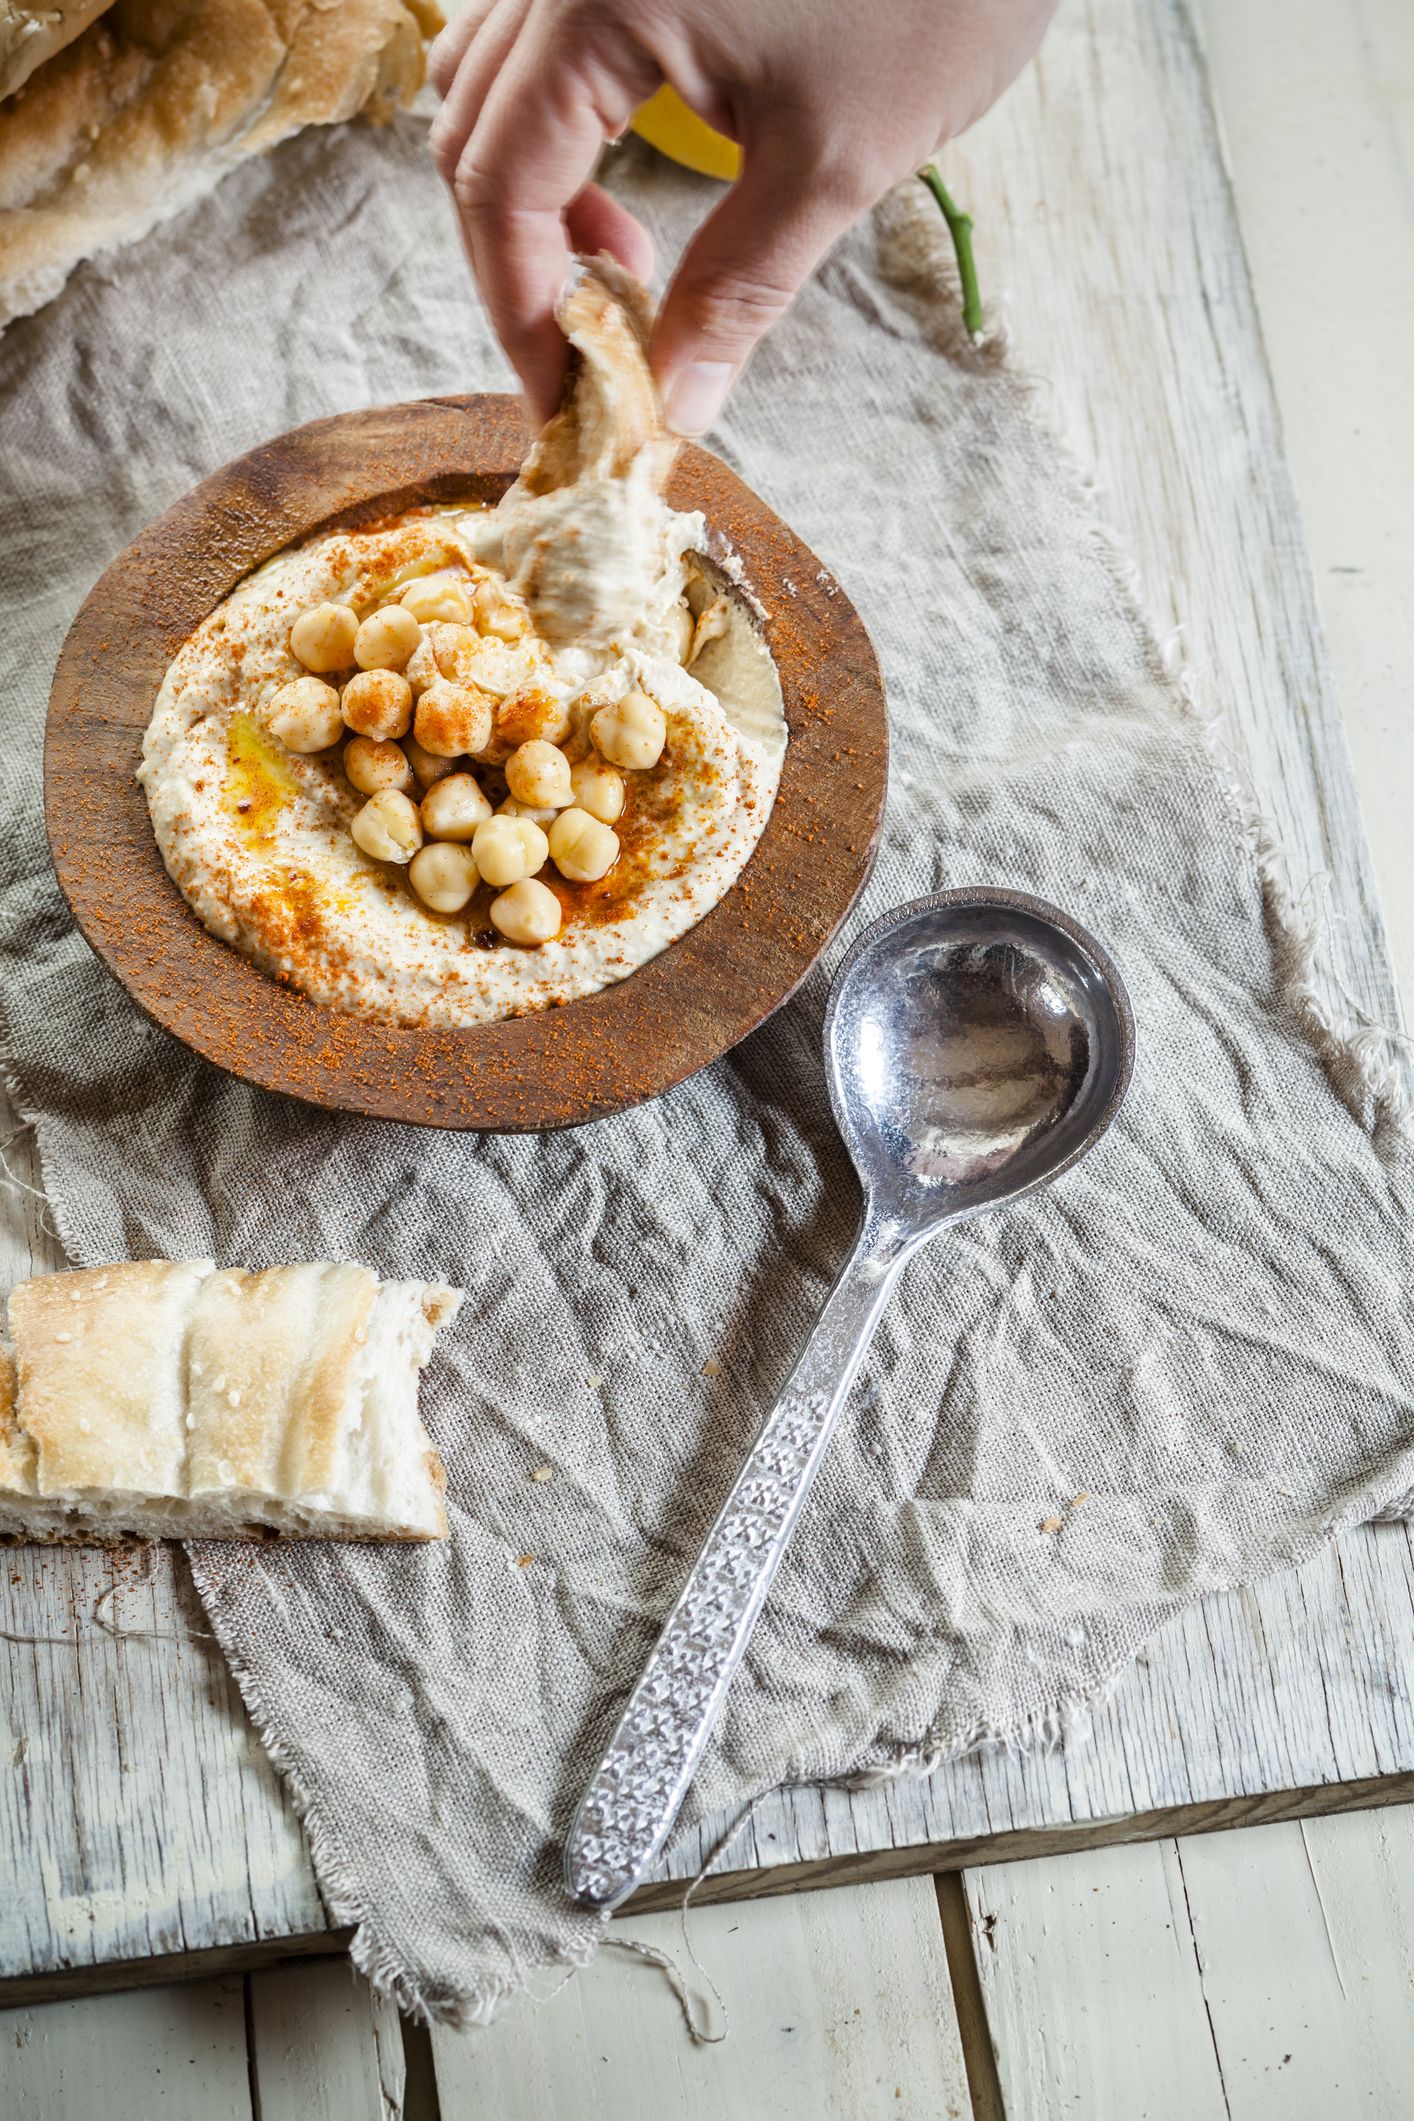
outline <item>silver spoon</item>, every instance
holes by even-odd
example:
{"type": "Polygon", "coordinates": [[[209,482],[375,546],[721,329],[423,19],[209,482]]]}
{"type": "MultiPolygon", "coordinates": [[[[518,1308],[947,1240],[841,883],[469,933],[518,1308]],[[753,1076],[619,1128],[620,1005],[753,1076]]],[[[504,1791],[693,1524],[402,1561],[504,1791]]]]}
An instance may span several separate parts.
{"type": "Polygon", "coordinates": [[[863,1213],[855,1243],[822,1313],[707,1541],[579,1806],[566,1846],[565,1883],[571,1898],[603,1912],[620,1905],[662,1851],[815,1476],[837,1417],[900,1270],[919,1247],[943,1228],[1043,1186],[1085,1154],[1114,1117],[1128,1086],[1134,1051],[1134,1023],[1122,981],[1105,952],[1068,917],[1024,893],[954,890],[896,909],[867,929],[844,958],[832,990],[824,1026],[825,1056],[834,1115],[863,1187],[863,1213]]]}

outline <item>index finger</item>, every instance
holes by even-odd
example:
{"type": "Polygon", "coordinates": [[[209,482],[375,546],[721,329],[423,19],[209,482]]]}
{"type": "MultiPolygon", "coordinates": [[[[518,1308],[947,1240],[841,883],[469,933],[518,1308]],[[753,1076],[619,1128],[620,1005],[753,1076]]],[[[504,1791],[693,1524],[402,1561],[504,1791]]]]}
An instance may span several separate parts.
{"type": "Polygon", "coordinates": [[[556,409],[564,370],[565,347],[553,314],[570,263],[564,213],[589,180],[605,137],[625,123],[642,97],[643,65],[618,68],[565,62],[538,31],[534,10],[487,96],[453,173],[452,189],[475,272],[499,339],[519,374],[535,415],[543,421],[556,409]]]}

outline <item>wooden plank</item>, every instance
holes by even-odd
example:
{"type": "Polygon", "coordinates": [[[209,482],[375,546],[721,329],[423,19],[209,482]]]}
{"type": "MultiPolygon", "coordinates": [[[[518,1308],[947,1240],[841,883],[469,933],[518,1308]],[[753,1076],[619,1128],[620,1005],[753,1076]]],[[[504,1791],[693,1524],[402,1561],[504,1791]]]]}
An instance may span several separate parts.
{"type": "MultiPolygon", "coordinates": [[[[992,1828],[970,1837],[950,1834],[934,1841],[911,1837],[919,1831],[916,1816],[896,1822],[897,1840],[886,1846],[881,1839],[859,1848],[711,1873],[695,1888],[693,1906],[709,1906],[923,1874],[936,1876],[993,1865],[1167,1838],[1177,1833],[1193,1837],[1282,1821],[1309,1819],[1414,1804],[1414,1773],[1221,1799],[1205,1804],[1175,1805],[1064,1824],[992,1828]]],[[[684,1880],[659,1877],[642,1886],[625,1905],[633,1914],[675,1910],[683,1904],[684,1880]]]]}
{"type": "Polygon", "coordinates": [[[353,1929],[324,1927],[315,1932],[251,1940],[244,1943],[202,1947],[153,1957],[113,1958],[7,1977],[0,1984],[0,2007],[37,2004],[155,1986],[219,1974],[243,1974],[254,1969],[294,1968],[311,1960],[342,1956],[349,1950],[353,1929]]]}
{"type": "Polygon", "coordinates": [[[103,2121],[155,2121],[162,2115],[177,2121],[246,2121],[252,2114],[248,2074],[243,1989],[239,1978],[220,1978],[173,1988],[153,1988],[134,1996],[95,1998],[0,2012],[0,2111],[7,2121],[73,2121],[100,2114],[103,2121]]]}
{"type": "Polygon", "coordinates": [[[660,1966],[611,1948],[536,2008],[523,2001],[487,2028],[467,2034],[433,2031],[441,2121],[716,2121],[824,2121],[894,2121],[901,2115],[960,2121],[972,2113],[932,1885],[921,1879],[728,1909],[692,1911],[690,1945],[721,1994],[724,2016],[685,1951],[680,1922],[667,1916],[625,1918],[612,1932],[674,1958],[713,2032],[728,2031],[719,2045],[689,2045],[676,1996],[660,1966]]]}
{"type": "Polygon", "coordinates": [[[264,1751],[254,1739],[224,1662],[205,1637],[179,1554],[160,1553],[152,1582],[143,1582],[133,1563],[88,1551],[55,1561],[45,1548],[27,1548],[5,1556],[4,1629],[52,1639],[31,1644],[0,1639],[0,1757],[11,1769],[0,1781],[0,1842],[7,1848],[14,1891],[5,1956],[9,1967],[52,1969],[246,1942],[328,1926],[295,1820],[264,1751]],[[100,1600],[115,1625],[152,1631],[150,1637],[116,1641],[92,1621],[100,1600]]]}
{"type": "Polygon", "coordinates": [[[1406,0],[1285,0],[1277,37],[1266,0],[1200,0],[1199,12],[1285,434],[1401,991],[1414,993],[1414,846],[1408,830],[1408,790],[1414,783],[1414,718],[1408,713],[1409,673],[1414,666],[1414,598],[1410,598],[1410,493],[1414,491],[1414,396],[1408,388],[1414,321],[1414,15],[1406,0]]]}
{"type": "Polygon", "coordinates": [[[253,1974],[247,1981],[249,2059],[259,2121],[403,2121],[405,2076],[402,2030],[396,2006],[375,1991],[343,1960],[330,1960],[285,1971],[253,1974]]]}
{"type": "MultiPolygon", "coordinates": [[[[895,1841],[846,1849],[835,1842],[816,1856],[790,1856],[756,1865],[710,1873],[693,1894],[697,1908],[929,1875],[1171,1837],[1176,1831],[1190,1837],[1279,1821],[1316,1818],[1414,1803],[1414,1773],[1341,1783],[1118,1814],[1086,1822],[988,1830],[970,1838],[952,1834],[936,1840],[923,1839],[916,1819],[895,1818],[895,1841]]],[[[151,1958],[89,1962],[0,1980],[0,2002],[17,2004],[93,1995],[204,1974],[300,1964],[346,1953],[352,1932],[332,1927],[300,1936],[275,1937],[151,1958]]],[[[686,1888],[681,1877],[652,1880],[633,1896],[628,1908],[633,1917],[678,1911],[686,1888]]]]}
{"type": "MultiPolygon", "coordinates": [[[[1374,898],[1246,271],[1214,145],[1200,59],[1185,15],[1173,4],[1132,10],[1127,0],[1079,0],[1061,13],[1037,69],[948,160],[950,175],[977,215],[987,289],[1007,290],[1019,361],[1051,379],[1040,396],[1100,475],[1107,515],[1133,549],[1160,620],[1183,617],[1190,660],[1211,701],[1229,711],[1301,870],[1329,869],[1345,982],[1381,1015],[1392,1006],[1374,898]]],[[[929,1783],[901,1782],[858,1793],[792,1791],[761,1807],[727,1862],[730,1890],[761,1890],[1058,1845],[1069,1832],[1093,1839],[1374,1800],[1374,1777],[1403,1797],[1414,1769],[1414,1554],[1402,1527],[1349,1536],[1303,1571],[1191,1611],[1167,1629],[1097,1717],[1093,1743],[1048,1754],[991,1752],[946,1768],[929,1783]]],[[[317,1941],[326,1920],[296,1825],[206,1646],[87,1642],[73,1652],[5,1644],[11,1692],[0,1828],[24,1854],[19,1892],[0,1913],[1,1967],[32,1981],[140,1979],[154,1959],[191,1968],[206,1947],[247,1962],[317,1941]],[[74,1757],[66,1774],[55,1732],[74,1757]]],[[[0,1575],[0,1627],[66,1635],[111,1579],[90,1557],[56,1556],[0,1575]]],[[[182,1633],[189,1621],[164,1557],[153,1589],[123,1594],[120,1612],[182,1633]]],[[[17,1195],[5,1266],[15,1273],[54,1262],[28,1195],[17,1195]]],[[[666,1869],[679,1891],[719,1829],[684,1836],[666,1869]]]]}
{"type": "Polygon", "coordinates": [[[1321,2121],[1338,2114],[1397,2115],[1410,2110],[1414,2058],[1414,1814],[1396,1810],[1266,1828],[1252,1834],[1178,1845],[1207,2010],[1234,2121],[1321,2121]]]}
{"type": "Polygon", "coordinates": [[[1081,2113],[1090,2121],[1208,2121],[1327,2121],[1334,2115],[1396,2115],[1407,2110],[1414,2071],[1414,1813],[1395,1809],[994,1868],[965,1878],[973,1939],[1008,2121],[1046,2121],[1059,2112],[1081,2113]]]}
{"type": "Polygon", "coordinates": [[[1230,2121],[1184,1897],[1174,1841],[1009,1865],[967,1875],[966,1884],[978,1969],[997,2055],[1006,2121],[1051,2121],[1060,2113],[1103,2121],[1230,2121]]]}

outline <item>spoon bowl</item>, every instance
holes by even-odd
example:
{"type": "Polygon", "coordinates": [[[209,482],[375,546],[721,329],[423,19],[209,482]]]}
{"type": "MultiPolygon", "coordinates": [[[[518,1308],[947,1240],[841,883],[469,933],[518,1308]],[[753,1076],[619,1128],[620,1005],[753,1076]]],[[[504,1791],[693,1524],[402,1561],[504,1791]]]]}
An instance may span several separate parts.
{"type": "Polygon", "coordinates": [[[864,932],[842,962],[825,1020],[825,1059],[835,1117],[864,1189],[859,1233],[808,1341],[714,1526],[581,1802],[566,1847],[565,1886],[581,1904],[606,1912],[622,1902],[663,1847],[788,1543],[865,1350],[903,1265],[922,1243],[949,1224],[1010,1201],[1049,1182],[1086,1152],[1114,1117],[1130,1080],[1135,1029],[1123,982],[1103,949],[1067,916],[1023,893],[960,889],[897,908],[864,932]]]}
{"type": "Polygon", "coordinates": [[[1133,1018],[1120,976],[1101,947],[1069,918],[1024,893],[970,890],[946,891],[889,913],[859,936],[837,972],[825,1023],[825,1056],[834,1117],[876,1214],[921,1241],[943,1223],[978,1213],[1047,1183],[1085,1152],[1107,1125],[1127,1089],[1134,1051],[1133,1018]]]}

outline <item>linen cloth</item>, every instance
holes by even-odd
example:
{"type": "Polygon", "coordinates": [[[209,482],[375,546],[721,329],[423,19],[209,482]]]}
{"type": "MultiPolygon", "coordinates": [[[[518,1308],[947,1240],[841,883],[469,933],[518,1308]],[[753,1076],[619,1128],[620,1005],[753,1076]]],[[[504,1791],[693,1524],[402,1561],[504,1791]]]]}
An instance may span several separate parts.
{"type": "MultiPolygon", "coordinates": [[[[539,1964],[587,1956],[600,1929],[560,1896],[559,1848],[574,1802],[690,1560],[849,1243],[858,1192],[827,1113],[818,1043],[830,964],[759,1034],[665,1099],[588,1130],[534,1139],[456,1137],[320,1114],[219,1075],[142,1019],[74,933],[49,868],[40,822],[39,745],[47,684],[61,637],[90,581],[143,522],[218,463],[298,420],[361,404],[510,382],[469,290],[450,218],[414,119],[293,142],[135,251],[81,271],[58,303],[5,338],[0,921],[6,1060],[20,1108],[36,1128],[55,1219],[75,1262],[194,1253],[252,1265],[331,1254],[466,1284],[470,1299],[430,1373],[424,1403],[449,1473],[450,1540],[424,1549],[193,1550],[192,1571],[261,1734],[291,1783],[333,1913],[358,1926],[354,1957],[410,2007],[450,2020],[484,2016],[539,1964]]],[[[714,438],[721,451],[837,572],[875,638],[888,687],[894,751],[887,833],[856,927],[893,903],[957,883],[1023,886],[1070,908],[1116,953],[1140,1026],[1137,1078],[1117,1127],[1054,1191],[966,1226],[916,1259],[885,1319],[692,1799],[713,1811],[783,1781],[934,1762],[989,1735],[1024,1734],[1094,1695],[1177,1603],[1291,1562],[1414,1487],[1409,1152],[1343,1052],[1319,1053],[1252,841],[1072,476],[1009,371],[959,341],[941,223],[913,186],[847,239],[755,361],[714,438]]],[[[672,257],[711,191],[632,146],[610,170],[672,257]]]]}

